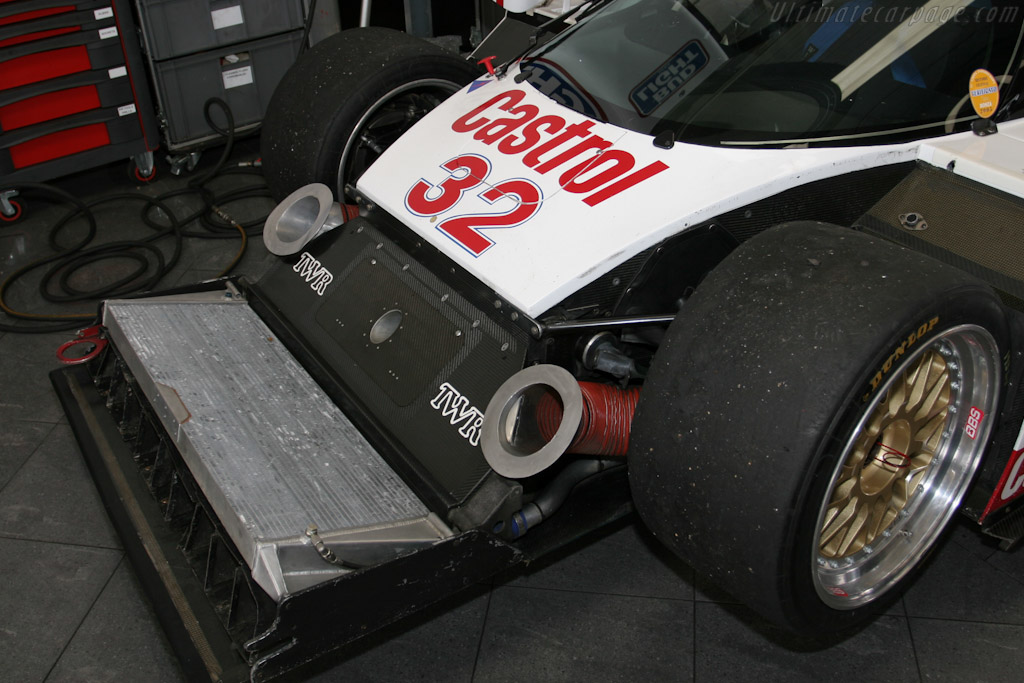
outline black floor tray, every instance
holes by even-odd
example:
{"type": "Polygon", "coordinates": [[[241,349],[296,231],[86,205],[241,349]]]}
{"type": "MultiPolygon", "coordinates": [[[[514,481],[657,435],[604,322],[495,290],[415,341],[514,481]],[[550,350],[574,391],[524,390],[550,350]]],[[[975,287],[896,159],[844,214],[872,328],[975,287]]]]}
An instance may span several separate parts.
{"type": "MultiPolygon", "coordinates": [[[[157,501],[139,470],[137,444],[145,439],[133,429],[125,438],[124,417],[119,421],[112,415],[87,366],[79,365],[54,370],[50,376],[109,514],[144,589],[188,680],[235,681],[292,678],[320,668],[344,655],[343,646],[510,568],[524,564],[631,513],[624,467],[610,470],[578,486],[554,519],[512,544],[476,529],[381,565],[348,574],[286,597],[275,604],[248,577],[243,564],[227,571],[218,567],[221,557],[234,552],[212,519],[212,531],[202,532],[199,551],[190,552],[181,529],[202,526],[194,520],[206,514],[200,499],[195,511],[182,514],[174,499],[185,494],[170,492],[157,501]],[[174,528],[174,518],[192,519],[174,528]]],[[[201,497],[187,482],[173,481],[189,495],[201,497]]]]}

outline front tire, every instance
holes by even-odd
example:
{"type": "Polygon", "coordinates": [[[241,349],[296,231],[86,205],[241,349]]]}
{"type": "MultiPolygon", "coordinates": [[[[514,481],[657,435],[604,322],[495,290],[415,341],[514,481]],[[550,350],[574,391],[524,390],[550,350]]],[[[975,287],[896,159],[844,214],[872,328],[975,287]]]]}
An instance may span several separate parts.
{"type": "Polygon", "coordinates": [[[1008,332],[1001,306],[991,289],[956,269],[848,229],[810,222],[777,227],[745,243],[708,276],[674,323],[656,357],[633,423],[629,475],[638,511],[653,533],[703,574],[771,620],[799,633],[834,631],[863,623],[893,600],[935,544],[973,480],[997,412],[1008,332]]]}
{"type": "Polygon", "coordinates": [[[867,605],[890,591],[922,560],[956,510],[980,464],[986,436],[994,414],[999,388],[999,345],[987,329],[971,322],[945,328],[895,364],[890,378],[865,405],[855,406],[850,418],[858,420],[839,455],[812,527],[816,532],[814,587],[821,601],[835,609],[845,610],[867,605]],[[963,419],[960,428],[952,426],[963,419]]]}
{"type": "Polygon", "coordinates": [[[281,80],[268,106],[261,134],[261,150],[265,175],[273,197],[279,201],[303,185],[319,181],[332,189],[340,202],[362,173],[384,150],[428,112],[479,74],[477,69],[468,62],[418,38],[390,29],[374,27],[347,30],[325,39],[299,57],[281,80]]]}

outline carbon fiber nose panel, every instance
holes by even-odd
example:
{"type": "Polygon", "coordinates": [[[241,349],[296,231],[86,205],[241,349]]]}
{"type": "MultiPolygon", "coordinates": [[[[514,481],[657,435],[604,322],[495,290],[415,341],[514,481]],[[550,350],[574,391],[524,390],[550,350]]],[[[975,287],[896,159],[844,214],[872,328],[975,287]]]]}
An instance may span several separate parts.
{"type": "Polygon", "coordinates": [[[418,261],[365,218],[350,221],[307,245],[307,251],[282,261],[253,287],[260,299],[272,305],[271,313],[283,320],[305,350],[309,350],[328,367],[332,375],[384,434],[382,441],[398,446],[394,451],[380,450],[390,462],[407,462],[440,507],[455,507],[466,500],[490,471],[477,441],[483,411],[499,385],[523,366],[529,337],[522,330],[497,322],[493,306],[489,314],[470,302],[463,291],[454,287],[418,261]],[[375,324],[392,311],[401,312],[399,328],[376,344],[375,324]]]}

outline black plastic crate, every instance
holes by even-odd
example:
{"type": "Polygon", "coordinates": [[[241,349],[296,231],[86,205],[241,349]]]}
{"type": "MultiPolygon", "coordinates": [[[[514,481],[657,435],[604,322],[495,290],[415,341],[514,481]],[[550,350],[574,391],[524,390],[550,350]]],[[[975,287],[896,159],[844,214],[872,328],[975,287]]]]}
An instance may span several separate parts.
{"type": "Polygon", "coordinates": [[[147,48],[152,60],[163,60],[290,31],[304,26],[303,0],[139,0],[138,5],[147,48]]]}
{"type": "MultiPolygon", "coordinates": [[[[262,120],[273,91],[298,54],[303,32],[299,29],[292,32],[153,64],[157,84],[158,100],[165,122],[165,144],[172,150],[195,147],[218,136],[204,118],[204,104],[214,96],[223,100],[230,106],[237,130],[258,125],[262,120]]],[[[225,126],[226,122],[219,109],[213,108],[211,115],[218,125],[225,126]]]]}

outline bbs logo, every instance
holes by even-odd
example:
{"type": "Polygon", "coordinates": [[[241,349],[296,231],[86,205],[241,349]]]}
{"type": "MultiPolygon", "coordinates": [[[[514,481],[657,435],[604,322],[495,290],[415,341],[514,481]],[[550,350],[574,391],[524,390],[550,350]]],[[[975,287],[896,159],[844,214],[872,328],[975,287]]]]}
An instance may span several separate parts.
{"type": "Polygon", "coordinates": [[[972,439],[976,439],[984,417],[984,412],[976,407],[972,407],[968,414],[964,428],[965,433],[972,439]]]}

